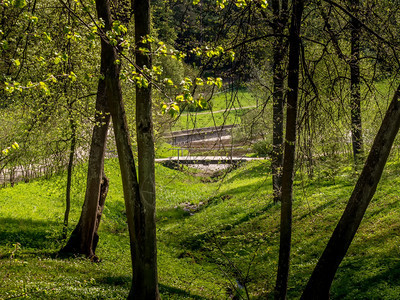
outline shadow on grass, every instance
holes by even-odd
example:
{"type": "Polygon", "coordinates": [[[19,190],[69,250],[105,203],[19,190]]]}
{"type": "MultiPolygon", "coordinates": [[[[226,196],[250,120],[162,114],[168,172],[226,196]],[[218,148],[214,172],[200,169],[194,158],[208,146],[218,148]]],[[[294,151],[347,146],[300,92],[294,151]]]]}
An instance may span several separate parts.
{"type": "Polygon", "coordinates": [[[226,180],[226,183],[229,183],[234,182],[239,179],[249,178],[253,178],[264,177],[270,176],[271,171],[269,163],[264,163],[257,165],[250,168],[237,173],[237,174],[226,180]]]}
{"type": "Polygon", "coordinates": [[[207,243],[211,241],[215,235],[232,230],[234,228],[261,216],[271,209],[274,205],[272,202],[261,209],[251,212],[231,223],[221,227],[216,230],[211,229],[205,232],[182,239],[181,245],[191,250],[196,250],[201,248],[207,243]]]}
{"type": "MultiPolygon", "coordinates": [[[[384,260],[377,261],[375,265],[371,265],[367,268],[365,268],[365,260],[370,260],[374,258],[369,259],[361,259],[356,262],[342,266],[343,270],[341,275],[337,276],[332,287],[332,291],[335,299],[343,299],[348,293],[348,291],[357,289],[356,298],[353,292],[352,299],[371,299],[372,296],[375,299],[381,299],[382,295],[387,295],[392,294],[392,288],[399,286],[400,280],[400,262],[393,263],[393,260],[384,260]],[[370,271],[371,276],[367,276],[370,271]]],[[[388,296],[389,297],[383,299],[394,299],[388,296]]]]}
{"type": "Polygon", "coordinates": [[[131,276],[106,276],[104,277],[96,279],[97,283],[114,286],[121,286],[125,285],[130,286],[132,280],[131,276]]]}
{"type": "MultiPolygon", "coordinates": [[[[204,300],[209,299],[201,296],[195,295],[194,295],[184,290],[174,287],[163,284],[159,284],[159,288],[160,292],[163,296],[179,296],[179,300],[180,299],[191,299],[204,300]]],[[[178,297],[176,297],[177,298],[178,300],[178,297]]]]}
{"type": "MultiPolygon", "coordinates": [[[[204,300],[209,299],[201,296],[191,294],[191,293],[181,289],[160,283],[159,284],[159,290],[161,295],[165,297],[171,297],[175,296],[180,299],[190,299],[204,300]]],[[[129,276],[106,276],[101,278],[97,279],[97,282],[101,284],[113,286],[125,286],[130,287],[132,278],[129,276]]]]}
{"type": "Polygon", "coordinates": [[[182,207],[178,206],[180,207],[174,207],[166,209],[161,209],[157,210],[157,218],[156,216],[157,223],[164,224],[168,224],[177,222],[181,221],[185,218],[190,216],[190,211],[185,211],[182,207]]]}
{"type": "Polygon", "coordinates": [[[43,249],[54,248],[59,240],[61,232],[61,227],[60,223],[52,221],[41,221],[26,219],[0,218],[0,245],[11,246],[14,244],[19,243],[22,248],[30,248],[43,249]]]}

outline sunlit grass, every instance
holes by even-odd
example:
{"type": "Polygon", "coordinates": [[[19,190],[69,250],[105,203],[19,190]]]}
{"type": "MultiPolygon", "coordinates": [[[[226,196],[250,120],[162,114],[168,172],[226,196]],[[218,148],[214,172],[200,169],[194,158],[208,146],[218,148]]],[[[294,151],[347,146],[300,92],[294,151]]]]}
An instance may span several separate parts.
{"type": "MultiPolygon", "coordinates": [[[[246,164],[218,179],[194,177],[189,170],[177,171],[157,165],[157,224],[160,291],[164,299],[225,299],[237,286],[236,280],[244,280],[252,299],[271,298],[275,280],[279,239],[279,224],[280,206],[272,204],[270,166],[267,160],[246,164]]],[[[131,277],[130,253],[121,183],[117,160],[106,161],[106,173],[110,180],[110,189],[100,229],[100,240],[97,253],[103,260],[96,265],[83,258],[61,260],[55,254],[64,242],[60,240],[64,203],[65,174],[56,175],[47,180],[41,179],[0,189],[0,299],[13,297],[41,299],[124,299],[129,292],[131,277]]],[[[338,272],[332,288],[331,299],[397,299],[400,289],[399,259],[400,255],[400,196],[397,188],[400,183],[400,163],[395,154],[391,160],[353,243],[338,272]]],[[[354,186],[356,175],[343,163],[336,166],[335,173],[327,169],[330,165],[316,165],[313,180],[298,172],[295,178],[293,212],[293,240],[291,270],[289,284],[289,299],[295,299],[299,297],[343,210],[354,186]]],[[[70,223],[72,228],[78,219],[83,201],[86,165],[76,167],[75,172],[70,223]]]]}

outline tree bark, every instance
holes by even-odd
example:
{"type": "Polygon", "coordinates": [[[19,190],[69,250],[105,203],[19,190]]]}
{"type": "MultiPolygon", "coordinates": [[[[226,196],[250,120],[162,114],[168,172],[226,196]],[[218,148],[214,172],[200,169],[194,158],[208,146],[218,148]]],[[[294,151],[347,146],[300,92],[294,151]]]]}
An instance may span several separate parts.
{"type": "Polygon", "coordinates": [[[329,291],[336,272],[348,249],[356,233],[367,208],[375,192],[395,138],[399,130],[400,124],[400,86],[399,86],[387,111],[385,117],[377,134],[363,169],[350,198],[343,214],[330,239],[310,278],[301,298],[302,299],[329,299],[329,291]]]}
{"type": "Polygon", "coordinates": [[[300,31],[301,21],[304,5],[304,0],[293,0],[293,7],[290,31],[289,36],[289,63],[287,107],[286,130],[284,157],[283,166],[281,204],[280,241],[278,268],[275,290],[275,299],[286,299],[288,278],[290,261],[291,236],[292,228],[292,196],[295,156],[295,150],[297,119],[297,105],[299,78],[300,31]]]}
{"type": "Polygon", "coordinates": [[[69,217],[71,202],[71,196],[72,174],[75,154],[76,140],[76,124],[74,120],[70,116],[70,127],[72,132],[71,135],[71,140],[69,158],[67,170],[67,174],[66,197],[66,207],[64,215],[64,220],[62,238],[65,239],[67,238],[68,229],[69,217]]]}
{"type": "MultiPolygon", "coordinates": [[[[99,79],[96,103],[96,113],[95,118],[96,124],[93,129],[92,139],[89,156],[87,183],[84,203],[82,209],[80,218],[78,223],[71,235],[65,247],[60,250],[60,254],[70,254],[77,255],[82,254],[87,256],[94,260],[98,260],[95,256],[95,249],[97,244],[98,238],[96,222],[99,223],[101,216],[97,214],[103,210],[105,200],[107,193],[101,193],[102,189],[108,191],[108,181],[104,174],[104,160],[108,127],[109,129],[110,116],[107,112],[106,86],[104,79],[99,79]],[[97,240],[95,244],[94,241],[95,236],[97,240]]],[[[106,61],[102,59],[101,64],[101,73],[105,70],[106,61]]]]}
{"type": "MultiPolygon", "coordinates": [[[[350,67],[351,79],[350,90],[351,88],[351,130],[352,140],[353,156],[356,167],[359,165],[362,160],[363,148],[362,127],[361,110],[360,81],[360,68],[359,64],[360,56],[360,40],[361,26],[359,22],[356,18],[351,18],[351,54],[349,62],[350,67]]],[[[359,9],[359,0],[351,0],[350,2],[352,14],[357,17],[359,9]]]]}
{"type": "MultiPolygon", "coordinates": [[[[140,219],[141,223],[135,222],[135,236],[140,240],[135,243],[135,248],[134,265],[136,269],[134,273],[133,283],[129,298],[132,299],[159,299],[157,270],[156,225],[155,216],[156,200],[155,191],[154,140],[153,136],[151,82],[147,87],[136,87],[136,124],[138,155],[138,170],[140,197],[140,206],[135,206],[135,218],[140,219]]],[[[143,38],[151,34],[150,29],[150,0],[135,0],[134,5],[135,31],[135,42],[137,49],[142,48],[150,50],[150,44],[142,42],[143,38]]],[[[136,50],[136,62],[139,68],[143,69],[145,67],[151,69],[152,65],[151,56],[136,50]]]]}
{"type": "Polygon", "coordinates": [[[283,120],[284,116],[283,112],[284,108],[284,60],[287,47],[283,35],[288,19],[288,0],[272,0],[271,4],[274,16],[273,25],[273,31],[275,35],[273,49],[273,130],[273,147],[271,157],[271,163],[273,187],[274,203],[279,202],[281,197],[282,181],[283,146],[283,120]]]}
{"type": "MultiPolygon", "coordinates": [[[[101,43],[101,55],[107,63],[106,71],[104,74],[106,85],[107,97],[112,118],[123,186],[124,197],[129,231],[131,252],[132,268],[133,273],[131,290],[128,297],[130,299],[159,299],[157,278],[155,241],[152,241],[155,236],[155,219],[152,217],[153,203],[147,201],[148,194],[152,190],[146,190],[147,185],[154,185],[154,179],[147,177],[141,177],[142,183],[140,188],[137,177],[135,163],[130,142],[130,138],[126,118],[119,77],[120,73],[120,68],[119,64],[115,63],[119,58],[117,51],[109,42],[102,38],[101,43]]],[[[96,0],[96,7],[98,15],[104,22],[106,31],[111,30],[112,19],[108,0],[96,0]]],[[[144,0],[136,0],[134,5],[139,10],[135,11],[135,18],[142,14],[141,7],[150,5],[144,0]]],[[[152,132],[151,128],[144,124],[142,130],[145,132],[152,132]]],[[[144,156],[144,158],[139,158],[140,163],[147,163],[148,156],[144,156]]],[[[147,150],[142,147],[150,144],[142,144],[140,155],[144,155],[143,151],[147,150]]],[[[138,119],[142,117],[136,112],[138,119]]],[[[142,171],[144,176],[148,173],[142,171]]],[[[139,168],[145,168],[145,166],[139,166],[139,168]]],[[[149,152],[153,151],[150,147],[149,152]]]]}

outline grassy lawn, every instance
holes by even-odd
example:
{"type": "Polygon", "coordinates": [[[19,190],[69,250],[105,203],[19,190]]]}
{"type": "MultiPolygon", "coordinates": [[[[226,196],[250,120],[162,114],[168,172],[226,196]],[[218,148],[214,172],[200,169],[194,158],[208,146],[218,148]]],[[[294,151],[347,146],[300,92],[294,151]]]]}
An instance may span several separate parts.
{"type": "MultiPolygon", "coordinates": [[[[247,163],[218,180],[193,176],[188,170],[182,172],[157,166],[157,210],[158,256],[160,289],[163,299],[226,299],[237,287],[237,280],[245,285],[252,299],[271,299],[275,280],[279,237],[279,222],[280,206],[272,204],[269,161],[247,163]]],[[[63,219],[65,175],[57,175],[48,180],[43,179],[0,189],[0,299],[14,298],[51,299],[123,299],[128,295],[131,278],[129,244],[122,195],[121,181],[116,160],[107,160],[106,172],[110,179],[110,189],[100,229],[100,240],[97,253],[103,260],[99,263],[92,263],[84,258],[60,259],[54,254],[64,242],[60,240],[63,219]]],[[[336,276],[332,289],[331,299],[397,299],[400,292],[400,196],[398,189],[400,182],[400,161],[397,153],[391,160],[353,243],[336,276]]],[[[298,298],[311,272],[343,210],[352,190],[356,177],[349,167],[334,166],[335,172],[317,167],[312,181],[298,172],[295,179],[294,224],[291,270],[288,299],[298,298]]],[[[70,222],[72,226],[77,223],[84,196],[85,166],[77,166],[75,171],[72,208],[70,222]]],[[[244,289],[238,289],[238,293],[245,294],[244,289]]]]}
{"type": "Polygon", "coordinates": [[[198,112],[186,112],[182,113],[173,125],[173,130],[181,130],[206,127],[237,124],[241,124],[241,117],[251,109],[245,107],[252,107],[257,105],[257,100],[253,98],[253,97],[249,91],[242,89],[244,90],[238,90],[231,92],[222,92],[215,94],[211,100],[212,104],[212,110],[206,110],[198,112]]]}

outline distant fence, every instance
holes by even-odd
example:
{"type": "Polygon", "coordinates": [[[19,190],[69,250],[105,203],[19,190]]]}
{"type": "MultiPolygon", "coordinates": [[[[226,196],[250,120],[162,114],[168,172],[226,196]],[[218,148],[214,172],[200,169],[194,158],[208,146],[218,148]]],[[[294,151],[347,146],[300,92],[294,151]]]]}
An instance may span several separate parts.
{"type": "Polygon", "coordinates": [[[8,184],[12,186],[16,183],[21,181],[28,182],[33,179],[44,176],[49,176],[65,168],[65,166],[56,166],[53,164],[48,164],[44,165],[34,164],[36,165],[20,166],[5,168],[0,171],[0,184],[4,186],[8,184]]]}
{"type": "MultiPolygon", "coordinates": [[[[68,158],[68,153],[64,155],[59,155],[51,156],[41,162],[28,164],[21,164],[17,166],[7,166],[2,169],[0,167],[0,186],[5,186],[8,184],[14,185],[14,184],[22,181],[27,182],[31,181],[33,179],[45,176],[51,176],[58,172],[67,170],[69,156],[68,158]]],[[[83,148],[79,148],[75,153],[74,161],[74,165],[81,163],[87,160],[89,155],[89,151],[83,148]]],[[[106,149],[105,158],[112,158],[117,157],[117,152],[111,149],[106,149]]]]}

